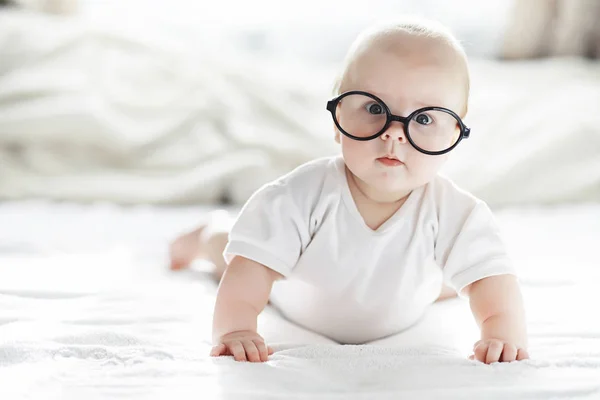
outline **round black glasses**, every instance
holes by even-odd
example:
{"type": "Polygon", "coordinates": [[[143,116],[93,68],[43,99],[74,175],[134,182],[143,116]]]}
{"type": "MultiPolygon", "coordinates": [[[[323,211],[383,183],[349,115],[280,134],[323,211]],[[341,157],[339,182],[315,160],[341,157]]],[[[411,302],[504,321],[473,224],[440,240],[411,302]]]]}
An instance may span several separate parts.
{"type": "Polygon", "coordinates": [[[331,112],[335,124],[342,134],[354,140],[365,141],[374,139],[382,135],[389,127],[393,121],[401,122],[407,139],[414,148],[422,153],[430,155],[439,155],[447,153],[457,146],[460,141],[469,137],[470,130],[456,113],[448,109],[440,107],[425,107],[414,111],[406,117],[397,116],[392,114],[388,106],[375,95],[362,91],[348,91],[327,102],[327,110],[331,112]]]}

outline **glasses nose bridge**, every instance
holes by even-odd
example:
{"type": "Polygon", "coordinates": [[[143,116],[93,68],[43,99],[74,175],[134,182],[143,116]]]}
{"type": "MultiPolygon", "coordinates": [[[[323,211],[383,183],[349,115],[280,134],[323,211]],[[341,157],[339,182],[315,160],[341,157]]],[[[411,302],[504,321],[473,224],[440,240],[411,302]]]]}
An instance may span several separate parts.
{"type": "Polygon", "coordinates": [[[388,138],[390,136],[388,132],[392,127],[391,123],[395,121],[399,122],[402,124],[400,136],[406,138],[407,132],[406,134],[407,126],[409,120],[408,118],[399,116],[393,114],[389,114],[389,122],[387,127],[383,133],[382,131],[382,138],[386,139],[385,138],[387,134],[388,138]]]}
{"type": "Polygon", "coordinates": [[[408,119],[407,117],[403,117],[392,114],[390,114],[390,122],[396,121],[401,123],[405,125],[407,125],[409,120],[408,119]]]}

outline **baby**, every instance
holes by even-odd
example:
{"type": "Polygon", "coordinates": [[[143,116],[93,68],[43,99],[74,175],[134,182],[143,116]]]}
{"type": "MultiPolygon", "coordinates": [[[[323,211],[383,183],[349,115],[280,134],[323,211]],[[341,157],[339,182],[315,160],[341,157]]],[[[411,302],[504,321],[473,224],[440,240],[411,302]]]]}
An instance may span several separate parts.
{"type": "Polygon", "coordinates": [[[222,275],[214,311],[212,356],[231,355],[238,361],[264,362],[272,352],[257,331],[257,318],[269,301],[289,320],[341,343],[354,344],[364,343],[400,332],[415,324],[434,301],[457,294],[468,298],[482,338],[475,343],[471,358],[487,363],[528,359],[526,326],[521,294],[515,274],[491,212],[487,205],[438,174],[449,153],[471,133],[462,121],[468,109],[469,75],[465,53],[456,39],[442,27],[430,22],[407,21],[374,27],[361,34],[350,48],[336,88],[336,97],[326,103],[332,117],[336,142],[341,145],[341,155],[309,162],[253,193],[229,231],[219,232],[210,223],[175,240],[171,246],[171,269],[183,268],[199,256],[214,261],[217,276],[222,275]]]}

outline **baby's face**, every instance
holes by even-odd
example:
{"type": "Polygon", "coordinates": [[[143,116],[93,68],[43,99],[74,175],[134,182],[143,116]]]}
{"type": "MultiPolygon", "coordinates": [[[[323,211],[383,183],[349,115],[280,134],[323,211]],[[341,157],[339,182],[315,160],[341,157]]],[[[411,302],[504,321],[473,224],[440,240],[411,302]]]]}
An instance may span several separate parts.
{"type": "MultiPolygon", "coordinates": [[[[378,97],[386,103],[392,113],[404,117],[421,107],[434,106],[447,108],[462,116],[467,100],[463,72],[452,59],[446,63],[434,53],[433,57],[407,56],[384,50],[374,49],[359,57],[352,66],[343,83],[341,93],[356,90],[368,92],[378,97]]],[[[421,153],[412,146],[406,138],[402,123],[393,121],[389,128],[380,137],[367,141],[357,141],[336,132],[336,140],[341,143],[344,160],[350,172],[373,190],[382,194],[399,193],[406,193],[432,180],[447,159],[447,154],[434,156],[421,153]],[[381,157],[394,156],[400,160],[402,164],[385,162],[381,157]]]]}

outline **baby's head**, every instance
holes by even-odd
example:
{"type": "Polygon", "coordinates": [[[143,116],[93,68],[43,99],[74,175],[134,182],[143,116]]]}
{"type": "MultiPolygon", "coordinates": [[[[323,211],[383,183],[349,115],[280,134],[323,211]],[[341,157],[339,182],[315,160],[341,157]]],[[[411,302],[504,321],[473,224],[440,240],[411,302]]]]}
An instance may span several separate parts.
{"type": "Polygon", "coordinates": [[[468,136],[468,130],[461,121],[467,110],[469,87],[469,75],[465,53],[456,39],[443,27],[435,23],[411,21],[376,26],[362,33],[351,46],[342,72],[335,88],[337,99],[329,102],[328,108],[334,116],[336,141],[341,144],[344,160],[353,177],[385,198],[387,194],[406,193],[432,180],[447,159],[447,152],[463,138],[468,136]],[[396,119],[391,116],[410,117],[410,120],[396,119]],[[426,107],[438,107],[444,110],[430,108],[414,113],[426,107]],[[398,161],[387,159],[397,157],[398,161]],[[348,93],[357,91],[366,93],[348,93]]]}

